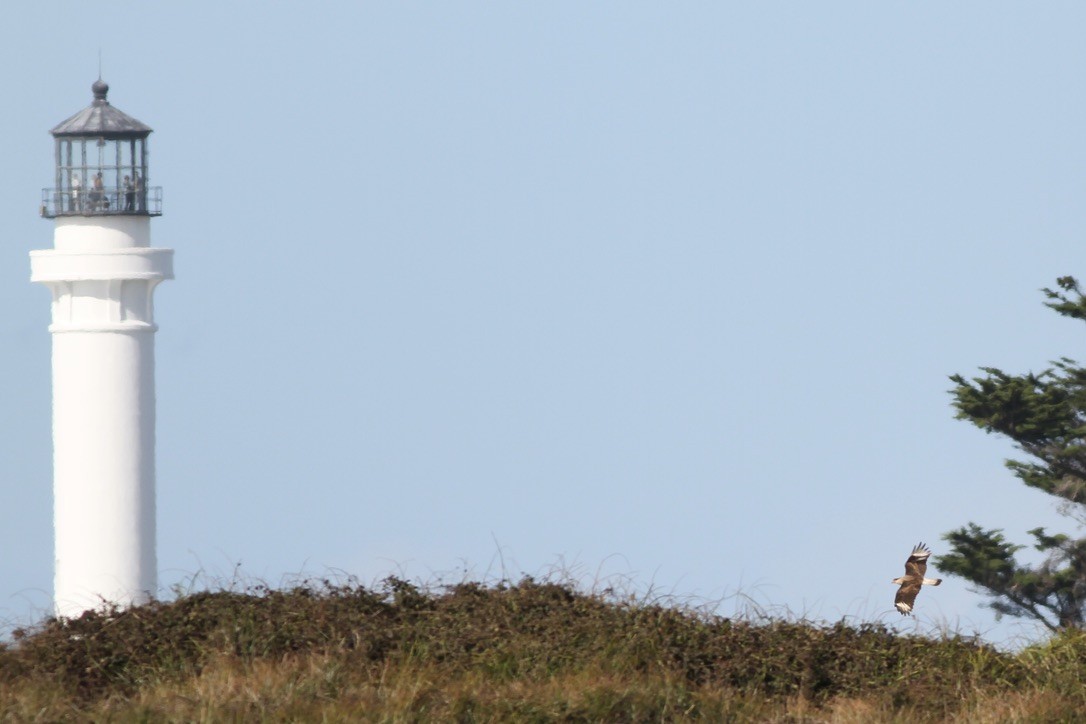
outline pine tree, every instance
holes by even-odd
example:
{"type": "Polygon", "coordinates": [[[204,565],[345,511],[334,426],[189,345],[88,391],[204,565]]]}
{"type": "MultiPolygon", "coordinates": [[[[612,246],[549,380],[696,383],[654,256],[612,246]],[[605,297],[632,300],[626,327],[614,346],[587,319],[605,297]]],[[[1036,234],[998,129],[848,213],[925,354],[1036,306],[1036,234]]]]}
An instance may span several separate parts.
{"type": "MultiPolygon", "coordinates": [[[[996,368],[980,368],[985,375],[968,380],[960,375],[952,375],[954,403],[958,419],[965,419],[989,433],[1007,435],[1028,457],[1026,461],[1008,460],[1005,465],[1024,483],[1059,499],[1060,512],[1080,524],[1086,523],[1086,370],[1071,359],[1061,358],[1040,374],[1009,375],[996,368]]],[[[1032,567],[1018,562],[1014,554],[1025,547],[1009,542],[1000,529],[985,529],[972,523],[944,535],[952,550],[934,561],[941,571],[963,578],[991,596],[988,605],[1000,615],[1036,619],[1053,631],[1083,627],[1086,620],[1086,538],[1047,533],[1042,527],[1029,531],[1035,548],[1046,555],[1042,563],[1032,567]]],[[[1072,276],[1057,279],[1059,290],[1044,289],[1048,306],[1063,316],[1086,321],[1086,298],[1072,276]]]]}

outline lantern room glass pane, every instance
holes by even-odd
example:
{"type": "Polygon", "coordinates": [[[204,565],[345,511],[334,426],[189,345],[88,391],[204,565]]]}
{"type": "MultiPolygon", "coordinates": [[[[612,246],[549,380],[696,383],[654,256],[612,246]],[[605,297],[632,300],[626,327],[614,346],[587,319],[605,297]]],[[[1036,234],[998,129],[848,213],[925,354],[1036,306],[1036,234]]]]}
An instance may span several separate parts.
{"type": "MultiPolygon", "coordinates": [[[[119,139],[72,137],[57,139],[57,182],[53,213],[102,213],[149,212],[158,215],[158,200],[153,209],[149,209],[147,201],[146,172],[146,140],[129,138],[119,139]]],[[[155,200],[160,199],[160,194],[156,193],[155,200]]]]}

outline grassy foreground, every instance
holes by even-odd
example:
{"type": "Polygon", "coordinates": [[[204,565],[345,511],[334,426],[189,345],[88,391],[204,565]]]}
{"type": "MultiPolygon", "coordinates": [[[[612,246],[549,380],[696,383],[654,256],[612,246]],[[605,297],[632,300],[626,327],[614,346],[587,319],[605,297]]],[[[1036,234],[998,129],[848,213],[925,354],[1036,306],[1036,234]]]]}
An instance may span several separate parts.
{"type": "Polygon", "coordinates": [[[674,607],[579,592],[574,587],[525,579],[517,584],[461,584],[430,593],[399,579],[388,579],[380,590],[328,584],[279,590],[258,587],[242,592],[202,592],[123,611],[89,613],[73,621],[47,620],[0,649],[0,721],[565,721],[569,722],[744,721],[1074,721],[1086,715],[1086,636],[1073,632],[1012,655],[964,638],[900,636],[877,624],[821,626],[795,622],[731,620],[674,607]]]}

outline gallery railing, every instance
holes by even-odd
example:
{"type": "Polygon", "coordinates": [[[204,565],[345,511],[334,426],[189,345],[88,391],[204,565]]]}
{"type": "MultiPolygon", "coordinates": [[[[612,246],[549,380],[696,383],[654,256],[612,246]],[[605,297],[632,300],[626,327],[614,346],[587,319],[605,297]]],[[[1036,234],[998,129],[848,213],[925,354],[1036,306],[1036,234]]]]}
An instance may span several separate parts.
{"type": "Polygon", "coordinates": [[[58,216],[95,215],[139,215],[158,216],[162,214],[162,187],[149,187],[145,189],[129,191],[113,189],[101,190],[43,189],[40,213],[44,218],[54,218],[58,216]]]}

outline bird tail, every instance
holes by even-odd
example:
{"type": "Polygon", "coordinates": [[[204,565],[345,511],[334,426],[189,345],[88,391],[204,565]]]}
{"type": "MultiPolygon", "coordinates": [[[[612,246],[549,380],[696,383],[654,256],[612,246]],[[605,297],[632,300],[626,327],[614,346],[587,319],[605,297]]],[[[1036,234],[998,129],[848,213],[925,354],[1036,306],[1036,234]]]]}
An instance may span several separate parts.
{"type": "Polygon", "coordinates": [[[923,585],[927,585],[936,586],[940,585],[942,583],[942,579],[934,579],[924,578],[922,582],[923,585]]]}

